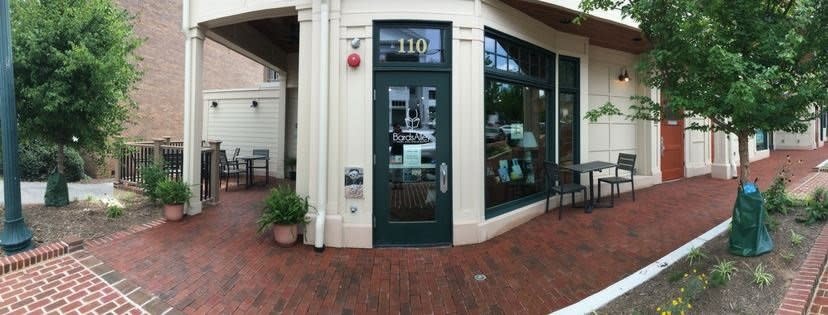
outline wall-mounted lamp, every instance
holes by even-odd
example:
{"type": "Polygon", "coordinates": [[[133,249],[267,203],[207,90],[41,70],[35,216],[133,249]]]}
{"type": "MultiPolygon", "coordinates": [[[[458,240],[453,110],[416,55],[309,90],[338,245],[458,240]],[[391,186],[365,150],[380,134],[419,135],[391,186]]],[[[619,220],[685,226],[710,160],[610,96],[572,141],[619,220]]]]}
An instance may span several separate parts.
{"type": "Polygon", "coordinates": [[[355,38],[357,37],[353,38],[352,39],[350,43],[350,44],[353,49],[356,49],[360,47],[360,38],[355,38]]]}
{"type": "Polygon", "coordinates": [[[218,106],[218,102],[216,101],[211,101],[211,105],[209,105],[213,108],[216,108],[218,106]]]}
{"type": "Polygon", "coordinates": [[[250,107],[253,109],[257,108],[259,104],[258,101],[255,100],[251,103],[250,107]]]}
{"type": "Polygon", "coordinates": [[[630,78],[626,69],[624,69],[623,73],[619,74],[618,79],[620,81],[625,82],[629,82],[630,80],[630,78]]]}

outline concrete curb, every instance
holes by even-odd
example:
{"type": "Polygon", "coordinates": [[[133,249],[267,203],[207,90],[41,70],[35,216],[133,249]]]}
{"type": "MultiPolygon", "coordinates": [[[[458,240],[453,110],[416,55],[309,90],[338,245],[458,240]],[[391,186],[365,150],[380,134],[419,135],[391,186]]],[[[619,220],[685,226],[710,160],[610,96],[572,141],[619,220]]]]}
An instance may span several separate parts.
{"type": "Polygon", "coordinates": [[[644,267],[633,274],[582,300],[552,313],[553,314],[588,314],[612,301],[616,298],[630,291],[639,285],[649,280],[674,263],[678,261],[689,253],[691,249],[699,247],[727,230],[732,219],[728,219],[658,260],[644,267]]]}

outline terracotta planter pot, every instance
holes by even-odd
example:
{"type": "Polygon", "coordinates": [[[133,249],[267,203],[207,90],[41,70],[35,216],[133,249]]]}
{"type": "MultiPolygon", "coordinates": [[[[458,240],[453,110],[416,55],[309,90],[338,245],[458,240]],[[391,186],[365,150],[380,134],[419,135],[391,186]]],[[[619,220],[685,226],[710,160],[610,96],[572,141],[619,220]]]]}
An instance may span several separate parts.
{"type": "Polygon", "coordinates": [[[163,207],[164,209],[164,216],[167,221],[178,221],[182,219],[184,214],[183,211],[184,204],[172,205],[165,204],[163,207]]]}
{"type": "Polygon", "coordinates": [[[296,224],[289,225],[285,225],[273,224],[272,228],[275,241],[281,247],[290,247],[294,245],[297,239],[298,229],[296,224]]]}

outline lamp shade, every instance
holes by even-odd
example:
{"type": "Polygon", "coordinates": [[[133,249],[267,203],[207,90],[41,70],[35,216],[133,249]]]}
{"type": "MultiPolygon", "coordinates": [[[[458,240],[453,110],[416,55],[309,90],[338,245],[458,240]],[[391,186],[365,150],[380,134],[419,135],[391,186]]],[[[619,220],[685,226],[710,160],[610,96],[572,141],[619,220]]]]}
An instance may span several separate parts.
{"type": "Polygon", "coordinates": [[[529,131],[525,131],[523,134],[523,138],[521,139],[520,146],[526,149],[536,149],[538,148],[538,144],[534,135],[533,132],[529,131]]]}

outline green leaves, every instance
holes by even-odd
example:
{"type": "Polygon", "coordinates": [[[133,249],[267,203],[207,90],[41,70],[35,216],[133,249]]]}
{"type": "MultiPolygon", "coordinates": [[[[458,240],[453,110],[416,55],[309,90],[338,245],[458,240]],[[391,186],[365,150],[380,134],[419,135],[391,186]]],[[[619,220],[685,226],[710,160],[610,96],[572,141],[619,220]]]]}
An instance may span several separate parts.
{"type": "Polygon", "coordinates": [[[128,94],[140,77],[136,64],[138,58],[134,52],[141,42],[134,34],[129,15],[109,0],[90,0],[86,1],[66,0],[12,0],[12,25],[15,78],[21,134],[53,143],[65,144],[90,151],[103,152],[109,148],[113,137],[119,135],[124,129],[124,123],[135,106],[128,94]],[[72,137],[76,137],[79,141],[73,142],[72,137]]]}

